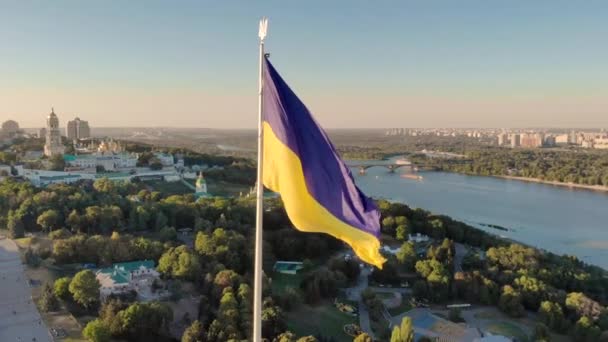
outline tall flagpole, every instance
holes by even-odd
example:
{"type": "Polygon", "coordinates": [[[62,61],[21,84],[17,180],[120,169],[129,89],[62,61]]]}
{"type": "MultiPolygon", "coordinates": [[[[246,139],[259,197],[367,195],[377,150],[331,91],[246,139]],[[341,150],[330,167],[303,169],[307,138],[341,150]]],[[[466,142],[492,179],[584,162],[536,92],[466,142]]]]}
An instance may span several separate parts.
{"type": "Polygon", "coordinates": [[[253,342],[262,342],[262,284],[263,270],[262,266],[263,252],[263,193],[264,189],[263,182],[263,127],[262,123],[263,99],[263,78],[264,40],[266,36],[268,20],[265,17],[260,20],[259,27],[259,36],[260,40],[259,47],[259,89],[258,120],[258,145],[257,168],[257,194],[256,217],[255,248],[254,293],[253,328],[253,342]]]}

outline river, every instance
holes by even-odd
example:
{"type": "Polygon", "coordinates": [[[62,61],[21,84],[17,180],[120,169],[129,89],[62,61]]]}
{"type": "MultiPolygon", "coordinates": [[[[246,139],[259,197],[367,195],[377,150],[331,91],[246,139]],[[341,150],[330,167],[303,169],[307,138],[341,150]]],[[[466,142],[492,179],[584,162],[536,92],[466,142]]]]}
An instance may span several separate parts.
{"type": "Polygon", "coordinates": [[[356,168],[351,169],[356,181],[363,192],[372,197],[376,197],[405,203],[414,208],[419,207],[437,214],[444,214],[481,229],[559,254],[574,255],[586,262],[608,269],[608,197],[607,193],[490,177],[472,176],[442,172],[418,172],[423,176],[423,180],[401,178],[400,174],[408,171],[399,169],[391,175],[385,167],[373,167],[368,169],[366,175],[359,175],[356,168]],[[484,224],[496,225],[510,229],[505,231],[481,225],[484,224]]]}

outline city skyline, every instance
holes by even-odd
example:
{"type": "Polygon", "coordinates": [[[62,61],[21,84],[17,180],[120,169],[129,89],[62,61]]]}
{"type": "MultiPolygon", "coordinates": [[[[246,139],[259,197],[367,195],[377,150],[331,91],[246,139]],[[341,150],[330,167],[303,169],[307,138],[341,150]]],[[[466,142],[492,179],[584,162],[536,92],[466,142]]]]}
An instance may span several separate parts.
{"type": "Polygon", "coordinates": [[[0,121],[14,119],[23,127],[40,128],[53,105],[63,118],[86,117],[93,127],[156,127],[255,128],[257,105],[257,54],[256,24],[261,15],[271,17],[267,45],[274,63],[281,68],[324,128],[446,127],[608,127],[608,48],[601,42],[608,33],[607,3],[591,1],[584,4],[542,1],[520,7],[514,4],[490,4],[480,1],[466,1],[456,5],[445,3],[370,4],[366,2],[313,2],[306,5],[273,1],[264,4],[184,2],[179,8],[166,2],[109,2],[79,6],[67,1],[50,4],[44,2],[4,4],[0,16],[0,36],[8,43],[0,47],[3,57],[0,84],[0,121]]]}

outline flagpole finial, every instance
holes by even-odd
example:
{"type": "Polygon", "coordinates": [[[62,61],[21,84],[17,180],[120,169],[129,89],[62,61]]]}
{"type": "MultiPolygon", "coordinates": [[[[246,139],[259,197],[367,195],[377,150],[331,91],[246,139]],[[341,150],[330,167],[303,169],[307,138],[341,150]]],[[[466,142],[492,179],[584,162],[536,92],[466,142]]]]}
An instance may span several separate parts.
{"type": "Polygon", "coordinates": [[[267,34],[268,20],[268,18],[263,16],[259,23],[259,37],[261,41],[262,42],[263,42],[267,34]]]}

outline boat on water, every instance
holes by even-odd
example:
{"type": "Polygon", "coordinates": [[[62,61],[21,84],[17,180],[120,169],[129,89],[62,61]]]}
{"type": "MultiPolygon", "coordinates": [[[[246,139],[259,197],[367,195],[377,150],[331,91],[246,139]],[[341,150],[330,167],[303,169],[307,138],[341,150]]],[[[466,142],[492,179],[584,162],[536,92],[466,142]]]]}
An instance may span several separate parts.
{"type": "Polygon", "coordinates": [[[395,164],[400,165],[408,165],[412,163],[408,160],[404,158],[400,158],[400,159],[395,160],[395,164]]]}
{"type": "Polygon", "coordinates": [[[402,174],[401,177],[402,178],[417,180],[423,180],[423,177],[419,175],[413,174],[402,174]]]}

